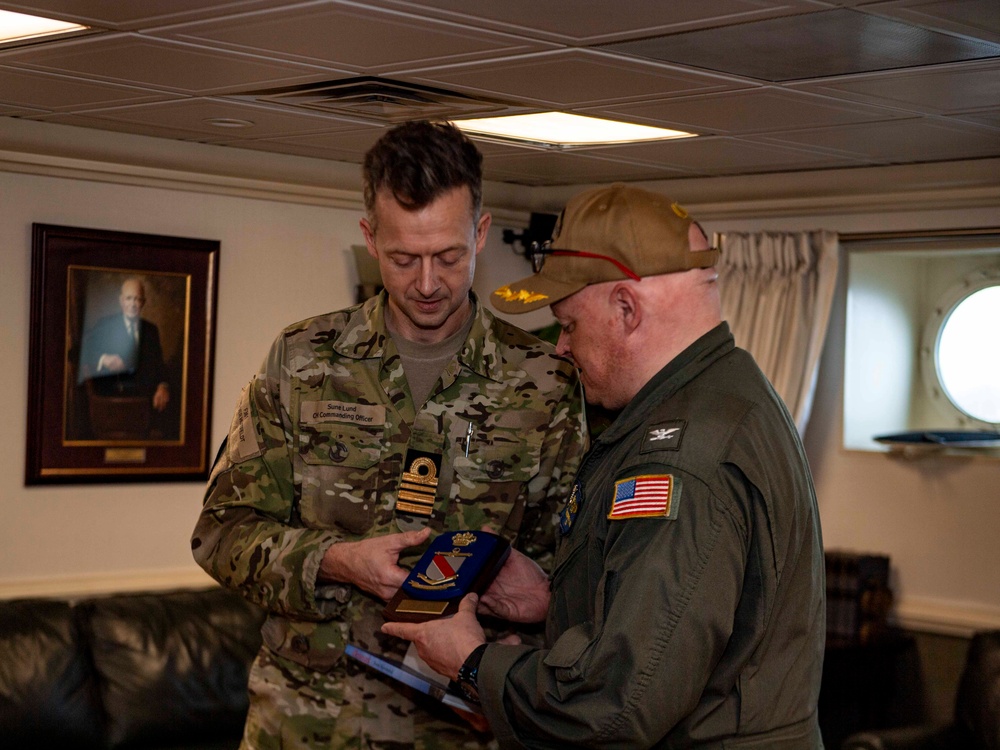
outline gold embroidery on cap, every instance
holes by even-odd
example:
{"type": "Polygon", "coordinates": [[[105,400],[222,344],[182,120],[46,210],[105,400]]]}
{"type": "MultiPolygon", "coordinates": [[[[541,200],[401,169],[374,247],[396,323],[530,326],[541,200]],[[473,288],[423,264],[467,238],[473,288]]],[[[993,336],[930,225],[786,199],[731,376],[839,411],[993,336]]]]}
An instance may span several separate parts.
{"type": "Polygon", "coordinates": [[[505,286],[492,293],[507,302],[520,302],[524,304],[528,304],[549,298],[546,294],[531,292],[527,290],[522,290],[515,293],[509,286],[505,286]]]}
{"type": "Polygon", "coordinates": [[[671,205],[672,210],[679,218],[684,219],[688,218],[689,214],[683,207],[676,202],[673,202],[671,205]]]}

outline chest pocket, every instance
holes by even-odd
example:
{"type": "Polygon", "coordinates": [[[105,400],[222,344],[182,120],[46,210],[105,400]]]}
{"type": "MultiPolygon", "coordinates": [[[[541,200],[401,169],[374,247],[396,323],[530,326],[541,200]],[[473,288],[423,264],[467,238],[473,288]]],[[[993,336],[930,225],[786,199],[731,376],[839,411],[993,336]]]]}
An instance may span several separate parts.
{"type": "Polygon", "coordinates": [[[300,449],[301,486],[300,515],[304,525],[313,528],[327,529],[338,527],[355,534],[362,534],[370,528],[375,517],[382,439],[381,430],[372,430],[336,423],[324,423],[316,425],[302,425],[300,449]]]}
{"type": "Polygon", "coordinates": [[[484,513],[488,522],[498,528],[504,526],[512,512],[517,511],[516,516],[520,518],[521,510],[518,506],[523,500],[520,496],[527,492],[527,484],[539,473],[541,446],[541,439],[532,438],[527,440],[476,447],[469,456],[459,455],[454,458],[455,480],[452,487],[453,498],[461,505],[474,505],[484,513]]]}

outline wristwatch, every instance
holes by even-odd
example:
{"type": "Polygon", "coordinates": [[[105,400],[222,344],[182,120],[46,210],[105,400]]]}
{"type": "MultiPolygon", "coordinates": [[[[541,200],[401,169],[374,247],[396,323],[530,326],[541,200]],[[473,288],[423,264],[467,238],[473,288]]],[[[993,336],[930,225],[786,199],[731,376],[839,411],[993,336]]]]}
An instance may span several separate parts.
{"type": "Polygon", "coordinates": [[[477,680],[480,662],[488,644],[483,643],[472,651],[459,669],[457,682],[460,689],[467,700],[479,704],[480,700],[477,680]]]}

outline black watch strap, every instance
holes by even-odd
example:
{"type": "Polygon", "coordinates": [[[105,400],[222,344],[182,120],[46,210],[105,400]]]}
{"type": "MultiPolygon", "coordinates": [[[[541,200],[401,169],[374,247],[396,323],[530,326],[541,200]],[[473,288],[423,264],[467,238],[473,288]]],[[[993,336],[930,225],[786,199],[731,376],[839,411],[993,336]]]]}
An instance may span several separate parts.
{"type": "Polygon", "coordinates": [[[458,683],[463,693],[467,699],[478,704],[480,700],[478,686],[478,677],[480,662],[488,644],[484,643],[475,648],[469,655],[463,663],[458,672],[458,683]]]}

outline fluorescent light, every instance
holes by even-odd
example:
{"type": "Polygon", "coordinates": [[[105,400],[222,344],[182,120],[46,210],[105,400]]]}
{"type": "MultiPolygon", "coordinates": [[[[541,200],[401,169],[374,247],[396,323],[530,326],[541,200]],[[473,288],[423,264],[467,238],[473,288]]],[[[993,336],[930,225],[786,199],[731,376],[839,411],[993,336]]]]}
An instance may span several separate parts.
{"type": "Polygon", "coordinates": [[[77,24],[18,13],[0,10],[0,43],[20,41],[57,34],[61,34],[86,30],[88,27],[77,24]]]}
{"type": "Polygon", "coordinates": [[[524,145],[530,145],[557,148],[604,145],[693,137],[693,133],[558,112],[546,112],[534,114],[517,115],[452,121],[454,125],[471,135],[508,141],[520,142],[524,145]]]}

